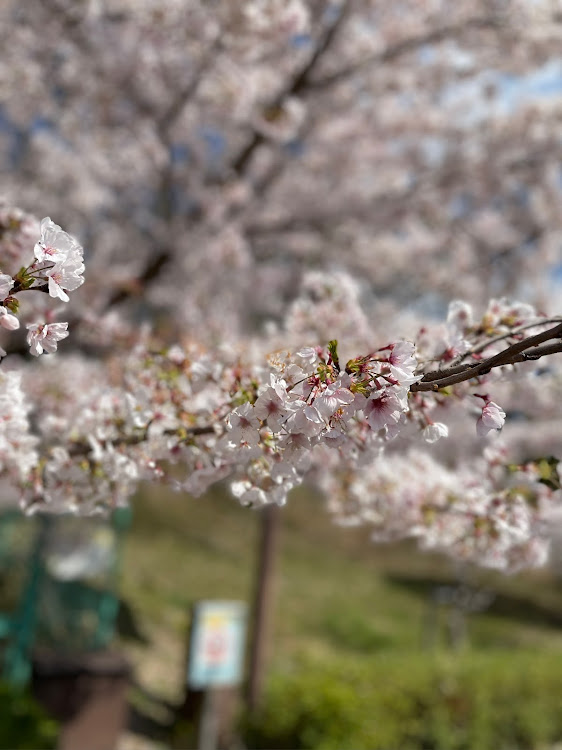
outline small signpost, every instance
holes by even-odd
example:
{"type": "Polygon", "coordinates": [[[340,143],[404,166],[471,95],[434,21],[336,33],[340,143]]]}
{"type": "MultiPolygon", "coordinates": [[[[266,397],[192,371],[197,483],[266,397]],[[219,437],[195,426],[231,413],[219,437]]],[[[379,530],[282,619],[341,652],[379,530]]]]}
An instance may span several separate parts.
{"type": "Polygon", "coordinates": [[[191,689],[204,691],[204,698],[199,730],[198,750],[216,750],[218,735],[218,717],[215,698],[217,688],[233,687],[240,684],[243,679],[247,613],[247,604],[239,601],[199,601],[194,607],[190,635],[187,682],[191,689]]]}

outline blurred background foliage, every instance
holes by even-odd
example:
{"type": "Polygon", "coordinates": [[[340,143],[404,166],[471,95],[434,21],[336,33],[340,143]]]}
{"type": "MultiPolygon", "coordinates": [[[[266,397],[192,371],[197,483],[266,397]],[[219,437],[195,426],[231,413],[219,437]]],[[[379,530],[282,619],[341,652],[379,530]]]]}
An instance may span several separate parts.
{"type": "MultiPolygon", "coordinates": [[[[341,529],[334,526],[317,495],[303,489],[283,511],[266,695],[259,713],[240,716],[241,733],[247,748],[402,748],[465,749],[549,747],[562,737],[562,591],[556,574],[547,568],[511,577],[480,569],[462,568],[442,556],[422,554],[411,544],[373,546],[365,529],[341,529]]],[[[241,508],[219,489],[203,501],[146,489],[137,499],[131,531],[126,543],[122,585],[121,642],[135,666],[138,681],[173,705],[182,694],[185,672],[186,637],[190,604],[201,598],[238,598],[251,601],[260,513],[241,508]]],[[[133,702],[145,714],[154,709],[133,692],[133,702]]],[[[164,712],[152,715],[164,725],[172,717],[164,712]]]]}
{"type": "Polygon", "coordinates": [[[58,730],[57,722],[50,718],[29,694],[7,684],[0,683],[0,740],[2,748],[16,748],[20,750],[50,750],[56,746],[58,730]]]}
{"type": "Polygon", "coordinates": [[[275,674],[262,710],[243,725],[248,748],[312,748],[330,750],[345,747],[377,750],[429,748],[443,750],[497,750],[501,748],[542,748],[560,738],[562,731],[562,677],[559,666],[550,654],[525,650],[513,655],[508,649],[491,651],[473,650],[454,655],[391,651],[363,659],[334,655],[326,660],[305,660],[289,672],[275,674]]]}

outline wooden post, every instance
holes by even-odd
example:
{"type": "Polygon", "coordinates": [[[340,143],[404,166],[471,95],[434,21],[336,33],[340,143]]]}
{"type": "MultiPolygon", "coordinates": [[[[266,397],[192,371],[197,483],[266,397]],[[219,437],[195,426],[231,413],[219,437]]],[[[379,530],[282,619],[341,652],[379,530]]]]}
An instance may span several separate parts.
{"type": "Polygon", "coordinates": [[[280,525],[279,508],[275,505],[267,505],[261,511],[261,525],[257,564],[257,572],[250,635],[249,672],[247,690],[247,706],[250,711],[254,711],[258,706],[262,697],[267,653],[267,641],[271,624],[274,599],[274,575],[280,525]]]}

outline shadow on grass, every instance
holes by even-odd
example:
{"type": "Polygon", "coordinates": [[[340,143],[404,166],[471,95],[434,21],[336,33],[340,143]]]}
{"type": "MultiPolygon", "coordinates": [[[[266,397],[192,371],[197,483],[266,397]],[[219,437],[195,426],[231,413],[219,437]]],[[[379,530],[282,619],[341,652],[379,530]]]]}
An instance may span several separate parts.
{"type": "Polygon", "coordinates": [[[131,699],[129,703],[128,726],[129,731],[160,742],[168,743],[170,738],[177,711],[177,706],[165,700],[148,690],[137,682],[133,680],[131,695],[131,699]]]}
{"type": "Polygon", "coordinates": [[[119,601],[119,607],[117,615],[116,627],[117,632],[121,638],[146,646],[150,644],[150,640],[142,630],[139,624],[139,618],[135,613],[133,608],[129,605],[127,601],[122,598],[119,601]]]}
{"type": "MultiPolygon", "coordinates": [[[[485,610],[486,615],[512,620],[523,624],[554,628],[562,628],[562,594],[559,602],[550,606],[539,602],[528,596],[494,592],[490,602],[485,610]]],[[[400,574],[390,574],[384,577],[390,584],[409,591],[425,598],[429,601],[436,601],[436,592],[460,585],[450,578],[408,576],[400,574]]],[[[475,587],[474,592],[479,591],[475,587]]]]}

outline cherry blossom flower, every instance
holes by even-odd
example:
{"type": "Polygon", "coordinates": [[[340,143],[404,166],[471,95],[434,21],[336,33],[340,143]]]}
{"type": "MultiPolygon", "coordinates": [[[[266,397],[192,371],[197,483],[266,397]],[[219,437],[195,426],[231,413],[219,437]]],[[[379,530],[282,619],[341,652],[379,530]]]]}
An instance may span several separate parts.
{"type": "Polygon", "coordinates": [[[476,429],[478,436],[483,437],[487,435],[492,430],[501,430],[505,422],[506,413],[495,402],[491,401],[487,401],[482,410],[482,414],[477,421],[476,425],[476,429]]]}
{"type": "Polygon", "coordinates": [[[20,323],[19,319],[8,311],[5,307],[0,307],[0,326],[7,330],[12,331],[19,329],[20,323]]]}
{"type": "Polygon", "coordinates": [[[243,442],[249,445],[256,445],[259,439],[259,420],[252,405],[248,403],[245,403],[233,410],[228,419],[229,433],[229,439],[235,443],[243,442]]]}
{"type": "Polygon", "coordinates": [[[312,365],[318,363],[318,352],[316,348],[312,347],[305,347],[296,352],[296,356],[303,360],[307,365],[312,365]]]}
{"type": "Polygon", "coordinates": [[[70,300],[66,291],[72,291],[78,288],[84,281],[83,274],[85,267],[83,263],[83,251],[81,246],[69,235],[47,217],[41,221],[41,239],[35,244],[34,253],[39,264],[39,268],[47,277],[50,296],[59,298],[66,303],[70,300]]]}
{"type": "Polygon", "coordinates": [[[267,423],[270,429],[276,432],[280,430],[284,421],[290,412],[287,402],[287,393],[281,382],[272,376],[271,383],[265,390],[260,393],[254,405],[254,413],[257,418],[267,423]]]}
{"type": "Polygon", "coordinates": [[[43,324],[28,324],[27,342],[30,347],[30,353],[34,356],[40,356],[44,351],[48,353],[54,353],[57,349],[58,342],[64,339],[69,335],[68,330],[68,323],[62,321],[61,323],[43,324]]]}
{"type": "Polygon", "coordinates": [[[389,360],[391,373],[398,380],[402,386],[409,386],[418,380],[422,376],[416,376],[414,373],[417,363],[415,355],[415,347],[412,342],[402,341],[391,345],[391,352],[389,360]]]}
{"type": "Polygon", "coordinates": [[[494,299],[490,300],[488,307],[483,317],[483,324],[489,328],[505,328],[522,325],[537,318],[537,313],[534,307],[529,304],[516,301],[504,297],[498,300],[494,299]]]}
{"type": "Polygon", "coordinates": [[[0,300],[3,300],[7,296],[14,285],[14,280],[8,274],[0,273],[0,300]]]}
{"type": "Polygon", "coordinates": [[[330,419],[334,414],[338,410],[353,403],[356,397],[349,389],[351,379],[346,373],[334,383],[326,388],[321,395],[316,398],[314,402],[315,407],[322,417],[326,420],[330,419]]]}
{"type": "Polygon", "coordinates": [[[67,233],[63,230],[48,217],[41,220],[41,236],[34,248],[34,254],[37,261],[42,262],[46,261],[57,263],[66,260],[69,256],[78,255],[82,256],[82,249],[78,243],[67,233]]]}
{"type": "Polygon", "coordinates": [[[437,441],[443,437],[448,437],[449,432],[448,427],[444,424],[439,422],[435,422],[427,425],[422,432],[422,436],[425,441],[429,443],[433,443],[437,441]]]}
{"type": "Polygon", "coordinates": [[[288,418],[286,427],[289,432],[304,435],[310,438],[317,436],[326,426],[325,422],[318,410],[314,406],[304,405],[288,418]]]}
{"type": "Polygon", "coordinates": [[[388,389],[381,391],[376,391],[368,400],[365,409],[365,413],[368,423],[372,430],[377,431],[389,425],[397,424],[400,419],[402,408],[396,394],[388,389]]]}
{"type": "Polygon", "coordinates": [[[462,334],[473,324],[473,314],[472,307],[467,303],[461,300],[454,300],[449,305],[447,319],[447,325],[450,329],[462,334]]]}
{"type": "Polygon", "coordinates": [[[56,264],[52,268],[47,270],[46,274],[48,278],[49,291],[50,297],[57,297],[65,302],[69,302],[69,297],[65,290],[72,291],[84,283],[84,279],[82,275],[84,270],[84,264],[76,257],[70,257],[56,264]]]}
{"type": "Polygon", "coordinates": [[[451,359],[470,350],[470,342],[466,339],[467,332],[473,321],[473,312],[471,306],[460,300],[456,300],[449,303],[445,332],[442,343],[440,341],[440,346],[444,346],[446,359],[451,359]]]}
{"type": "Polygon", "coordinates": [[[9,472],[22,479],[26,479],[38,460],[37,446],[39,441],[37,437],[31,435],[29,428],[28,414],[30,410],[30,405],[22,389],[20,372],[0,372],[0,473],[9,472]]]}
{"type": "Polygon", "coordinates": [[[261,488],[254,486],[248,480],[244,481],[231,482],[230,488],[232,493],[240,502],[243,505],[251,507],[260,507],[267,504],[267,495],[261,488]]]}

